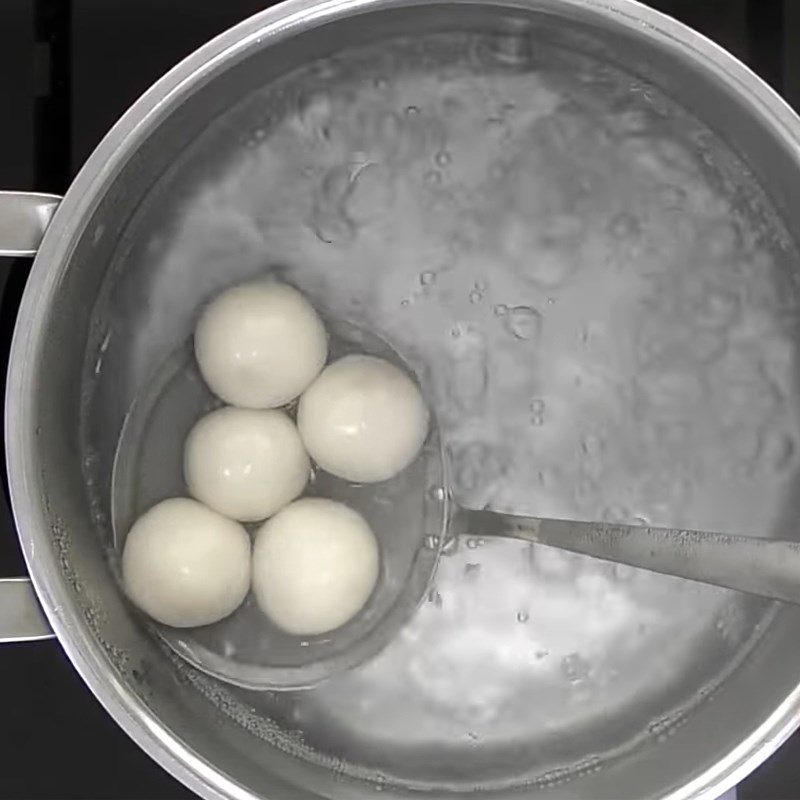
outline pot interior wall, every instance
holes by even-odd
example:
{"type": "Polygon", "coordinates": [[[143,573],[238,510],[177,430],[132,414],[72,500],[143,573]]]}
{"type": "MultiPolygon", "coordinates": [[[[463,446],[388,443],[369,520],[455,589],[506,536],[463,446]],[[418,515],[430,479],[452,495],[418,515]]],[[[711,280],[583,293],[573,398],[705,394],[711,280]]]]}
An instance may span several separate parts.
{"type": "MultiPolygon", "coordinates": [[[[211,67],[202,81],[172,98],[121,146],[115,170],[103,180],[94,212],[75,232],[70,257],[64,265],[38,264],[36,268],[60,270],[57,293],[48,299],[29,400],[37,408],[37,458],[44,504],[51,524],[50,541],[61,567],[60,580],[71,587],[72,606],[62,612],[74,620],[76,639],[98,649],[98,664],[112,671],[118,688],[202,760],[255,796],[295,797],[299,789],[324,797],[371,797],[376,787],[398,796],[408,796],[415,781],[434,791],[465,791],[459,776],[418,759],[405,764],[340,748],[331,731],[297,732],[302,697],[258,695],[230,689],[196,673],[164,652],[120,598],[110,554],[112,477],[116,447],[125,416],[157,366],[188,341],[197,308],[220,288],[270,266],[248,246],[218,244],[198,230],[198,258],[217,262],[219,270],[187,272],[179,281],[159,283],[173,239],[181,232],[181,210],[228,171],[236,145],[245,147],[255,131],[280,121],[280,99],[257,120],[251,98],[266,85],[314,59],[383,39],[437,31],[496,32],[498,41],[526,42],[534,60],[539,46],[568,48],[616,65],[662,89],[724,137],[766,188],[793,239],[798,229],[798,164],[790,146],[765,125],[763,109],[743,101],[712,71],[688,60],[674,41],[593,8],[538,1],[532,8],[467,3],[378,10],[331,22],[284,41],[253,43],[246,52],[211,67]],[[422,777],[402,773],[412,765],[422,777]]],[[[463,764],[466,783],[485,784],[488,795],[547,792],[550,798],[620,799],[664,796],[704,771],[736,750],[795,691],[800,667],[800,617],[796,611],[750,601],[737,606],[742,629],[728,650],[721,644],[707,664],[676,677],[670,691],[639,707],[641,740],[631,749],[631,720],[608,716],[605,735],[592,731],[572,741],[556,736],[548,745],[506,748],[503,762],[483,762],[476,742],[474,774],[463,764]],[[600,755],[617,747],[621,754],[607,763],[600,755]]],[[[200,763],[195,768],[209,786],[217,779],[200,763]]],[[[536,708],[530,708],[530,725],[536,726],[536,708]]]]}

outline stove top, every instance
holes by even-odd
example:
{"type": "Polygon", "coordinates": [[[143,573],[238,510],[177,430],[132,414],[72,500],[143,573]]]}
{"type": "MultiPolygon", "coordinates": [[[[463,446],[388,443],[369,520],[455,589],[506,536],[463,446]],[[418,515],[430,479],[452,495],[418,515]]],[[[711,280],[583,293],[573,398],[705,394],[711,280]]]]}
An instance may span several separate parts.
{"type": "MultiPolygon", "coordinates": [[[[179,0],[4,0],[0,6],[0,99],[5,112],[0,127],[0,188],[63,193],[87,156],[120,114],[160,75],[206,40],[271,3],[260,0],[227,0],[215,3],[179,0]]],[[[0,653],[0,797],[24,800],[183,798],[194,796],[135,746],[102,709],[78,677],[55,641],[5,646],[0,653]]],[[[796,0],[652,0],[649,4],[682,20],[723,45],[755,69],[794,106],[800,109],[800,2],[796,0]]],[[[738,800],[796,800],[800,799],[800,733],[738,787],[738,800]]],[[[0,259],[0,359],[6,364],[14,319],[29,265],[25,260],[0,259]]],[[[6,498],[0,498],[0,577],[25,574],[6,498]]]]}

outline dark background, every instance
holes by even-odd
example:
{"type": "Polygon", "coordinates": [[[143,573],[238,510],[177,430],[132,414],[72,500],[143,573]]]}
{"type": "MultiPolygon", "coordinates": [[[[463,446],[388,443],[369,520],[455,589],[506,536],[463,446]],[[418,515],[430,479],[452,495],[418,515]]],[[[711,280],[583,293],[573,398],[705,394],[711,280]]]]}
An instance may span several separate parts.
{"type": "MultiPolygon", "coordinates": [[[[0,188],[64,193],[76,171],[118,116],[160,75],[201,44],[233,24],[272,3],[261,0],[0,0],[0,188]]],[[[185,798],[193,796],[140,751],[104,712],[74,672],[55,641],[3,647],[0,657],[0,798],[27,800],[185,798]]],[[[800,0],[653,0],[650,4],[675,16],[719,42],[748,64],[800,109],[800,0]]],[[[739,800],[800,800],[800,733],[739,787],[739,800]]],[[[4,374],[14,317],[29,263],[0,257],[0,374],[4,374]]],[[[0,577],[25,573],[7,504],[0,496],[0,577]]]]}

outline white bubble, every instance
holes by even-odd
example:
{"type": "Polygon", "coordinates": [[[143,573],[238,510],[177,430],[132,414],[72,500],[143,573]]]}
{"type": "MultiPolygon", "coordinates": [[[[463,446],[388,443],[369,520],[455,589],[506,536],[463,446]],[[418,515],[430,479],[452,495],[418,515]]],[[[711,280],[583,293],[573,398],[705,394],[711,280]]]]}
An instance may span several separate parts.
{"type": "Polygon", "coordinates": [[[516,338],[520,340],[531,341],[536,341],[539,337],[541,333],[543,321],[540,313],[534,309],[528,306],[517,306],[510,309],[505,318],[505,325],[507,330],[516,338]]]}

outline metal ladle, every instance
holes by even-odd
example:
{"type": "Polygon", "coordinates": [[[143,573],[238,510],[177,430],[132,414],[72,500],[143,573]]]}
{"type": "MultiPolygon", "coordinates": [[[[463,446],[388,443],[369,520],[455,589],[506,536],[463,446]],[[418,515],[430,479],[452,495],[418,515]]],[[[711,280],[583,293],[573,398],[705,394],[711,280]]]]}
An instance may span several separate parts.
{"type": "MultiPolygon", "coordinates": [[[[386,646],[412,616],[430,588],[442,550],[458,536],[515,538],[617,563],[733,589],[755,595],[800,604],[800,542],[677,529],[539,518],[468,507],[451,494],[446,454],[432,413],[429,437],[417,462],[388,483],[354,486],[318,471],[310,493],[334,497],[358,508],[368,518],[381,544],[382,564],[378,586],[364,609],[350,622],[329,634],[304,640],[282,633],[258,610],[251,596],[232,616],[204,628],[178,630],[147,621],[173,651],[199,669],[229,683],[257,690],[286,690],[310,687],[333,675],[364,663],[386,646]]],[[[114,550],[119,553],[134,517],[163,497],[186,493],[180,477],[183,440],[196,419],[218,404],[197,373],[191,346],[185,346],[160,369],[143,399],[134,404],[122,433],[114,473],[114,550]]],[[[379,335],[347,322],[328,321],[331,359],[356,351],[382,357],[414,374],[407,361],[379,335]]]]}

